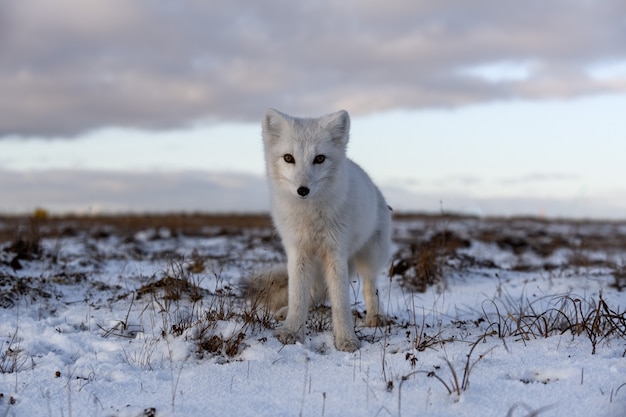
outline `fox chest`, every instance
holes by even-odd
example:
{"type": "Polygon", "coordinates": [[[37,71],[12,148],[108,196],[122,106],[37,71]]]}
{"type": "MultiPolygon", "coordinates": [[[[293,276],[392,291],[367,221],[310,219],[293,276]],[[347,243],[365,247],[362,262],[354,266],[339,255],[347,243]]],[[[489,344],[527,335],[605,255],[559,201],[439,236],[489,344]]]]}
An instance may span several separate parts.
{"type": "Polygon", "coordinates": [[[309,252],[318,253],[326,252],[347,251],[349,236],[347,228],[342,224],[334,219],[322,216],[318,213],[317,215],[305,216],[295,216],[287,221],[276,221],[276,225],[284,245],[294,249],[305,250],[309,252]]]}

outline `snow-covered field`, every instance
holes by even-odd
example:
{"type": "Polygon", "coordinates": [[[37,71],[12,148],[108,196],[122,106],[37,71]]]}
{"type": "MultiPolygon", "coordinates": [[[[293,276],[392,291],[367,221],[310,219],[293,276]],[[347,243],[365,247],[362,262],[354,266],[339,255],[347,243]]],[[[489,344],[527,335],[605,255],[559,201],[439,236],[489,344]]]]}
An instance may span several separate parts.
{"type": "Polygon", "coordinates": [[[268,227],[202,227],[192,233],[169,224],[156,228],[125,228],[105,221],[85,223],[69,219],[61,222],[36,224],[23,219],[0,220],[0,309],[0,416],[465,416],[626,417],[626,290],[626,225],[617,223],[590,223],[417,217],[395,219],[393,272],[380,274],[380,298],[393,325],[377,329],[362,328],[359,318],[364,308],[357,279],[354,283],[354,308],[362,349],[352,354],[334,349],[327,307],[311,312],[307,338],[304,344],[283,346],[272,334],[276,324],[262,306],[241,299],[239,281],[285,259],[276,236],[268,227]]]}

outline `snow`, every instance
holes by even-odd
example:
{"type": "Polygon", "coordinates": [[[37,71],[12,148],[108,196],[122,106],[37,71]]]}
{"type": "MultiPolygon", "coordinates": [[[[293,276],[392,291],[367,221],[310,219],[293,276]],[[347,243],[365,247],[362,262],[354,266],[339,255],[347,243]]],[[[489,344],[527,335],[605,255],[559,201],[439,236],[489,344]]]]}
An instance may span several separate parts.
{"type": "MultiPolygon", "coordinates": [[[[452,220],[436,222],[417,220],[397,220],[394,225],[397,249],[412,239],[427,239],[443,227],[472,243],[444,256],[444,282],[428,287],[425,293],[410,292],[398,278],[380,274],[379,293],[386,312],[395,322],[385,329],[365,329],[357,318],[357,331],[363,346],[353,354],[335,350],[326,309],[312,312],[307,339],[302,344],[282,345],[273,335],[274,321],[245,322],[238,313],[250,307],[237,295],[240,280],[284,258],[269,229],[250,229],[224,234],[209,228],[202,234],[187,236],[165,228],[143,230],[128,236],[111,228],[101,236],[93,230],[79,230],[73,235],[42,239],[43,254],[32,260],[20,259],[21,269],[11,267],[10,241],[0,243],[0,287],[2,294],[0,313],[0,415],[13,416],[404,416],[530,416],[563,417],[586,416],[626,417],[626,328],[593,338],[583,330],[574,335],[573,318],[585,318],[602,300],[610,310],[623,318],[626,307],[626,292],[617,290],[616,274],[626,258],[625,248],[618,244],[584,245],[600,236],[619,243],[626,233],[624,225],[564,222],[452,220]],[[497,233],[540,242],[558,237],[570,242],[541,257],[530,245],[517,252],[494,240],[477,238],[488,233],[497,233]],[[199,341],[223,343],[219,349],[201,349],[199,341]],[[186,286],[172,285],[172,278],[186,277],[186,286]],[[574,255],[589,262],[571,264],[574,255]],[[554,325],[548,335],[541,332],[547,324],[554,325]],[[230,342],[232,356],[224,352],[230,342]]],[[[354,282],[355,311],[364,312],[358,282],[354,282]]]]}

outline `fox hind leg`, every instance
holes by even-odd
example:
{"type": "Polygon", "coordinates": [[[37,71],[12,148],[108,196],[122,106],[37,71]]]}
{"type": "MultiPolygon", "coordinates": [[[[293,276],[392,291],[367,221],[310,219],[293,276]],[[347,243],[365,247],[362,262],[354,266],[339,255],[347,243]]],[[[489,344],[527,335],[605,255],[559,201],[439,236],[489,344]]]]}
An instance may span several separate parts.
{"type": "Polygon", "coordinates": [[[382,231],[375,233],[371,240],[361,250],[355,258],[355,262],[357,270],[363,281],[363,293],[366,306],[366,315],[365,324],[369,327],[374,327],[383,325],[387,323],[386,319],[380,311],[380,303],[379,296],[376,284],[377,276],[387,261],[390,246],[389,233],[382,231]]]}

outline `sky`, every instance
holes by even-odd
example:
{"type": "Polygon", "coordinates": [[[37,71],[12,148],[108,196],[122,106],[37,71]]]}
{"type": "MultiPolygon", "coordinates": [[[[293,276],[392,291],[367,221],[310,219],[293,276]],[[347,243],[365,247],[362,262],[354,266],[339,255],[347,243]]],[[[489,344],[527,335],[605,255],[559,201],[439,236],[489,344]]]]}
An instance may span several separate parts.
{"type": "Polygon", "coordinates": [[[620,0],[504,0],[378,1],[358,0],[304,2],[220,0],[136,0],[4,0],[0,6],[0,213],[28,212],[39,206],[54,212],[197,211],[255,212],[269,210],[259,122],[269,106],[297,116],[315,116],[346,108],[352,117],[348,154],[372,176],[396,211],[456,212],[479,215],[523,215],[584,218],[626,218],[626,121],[626,3],[620,0]]]}

